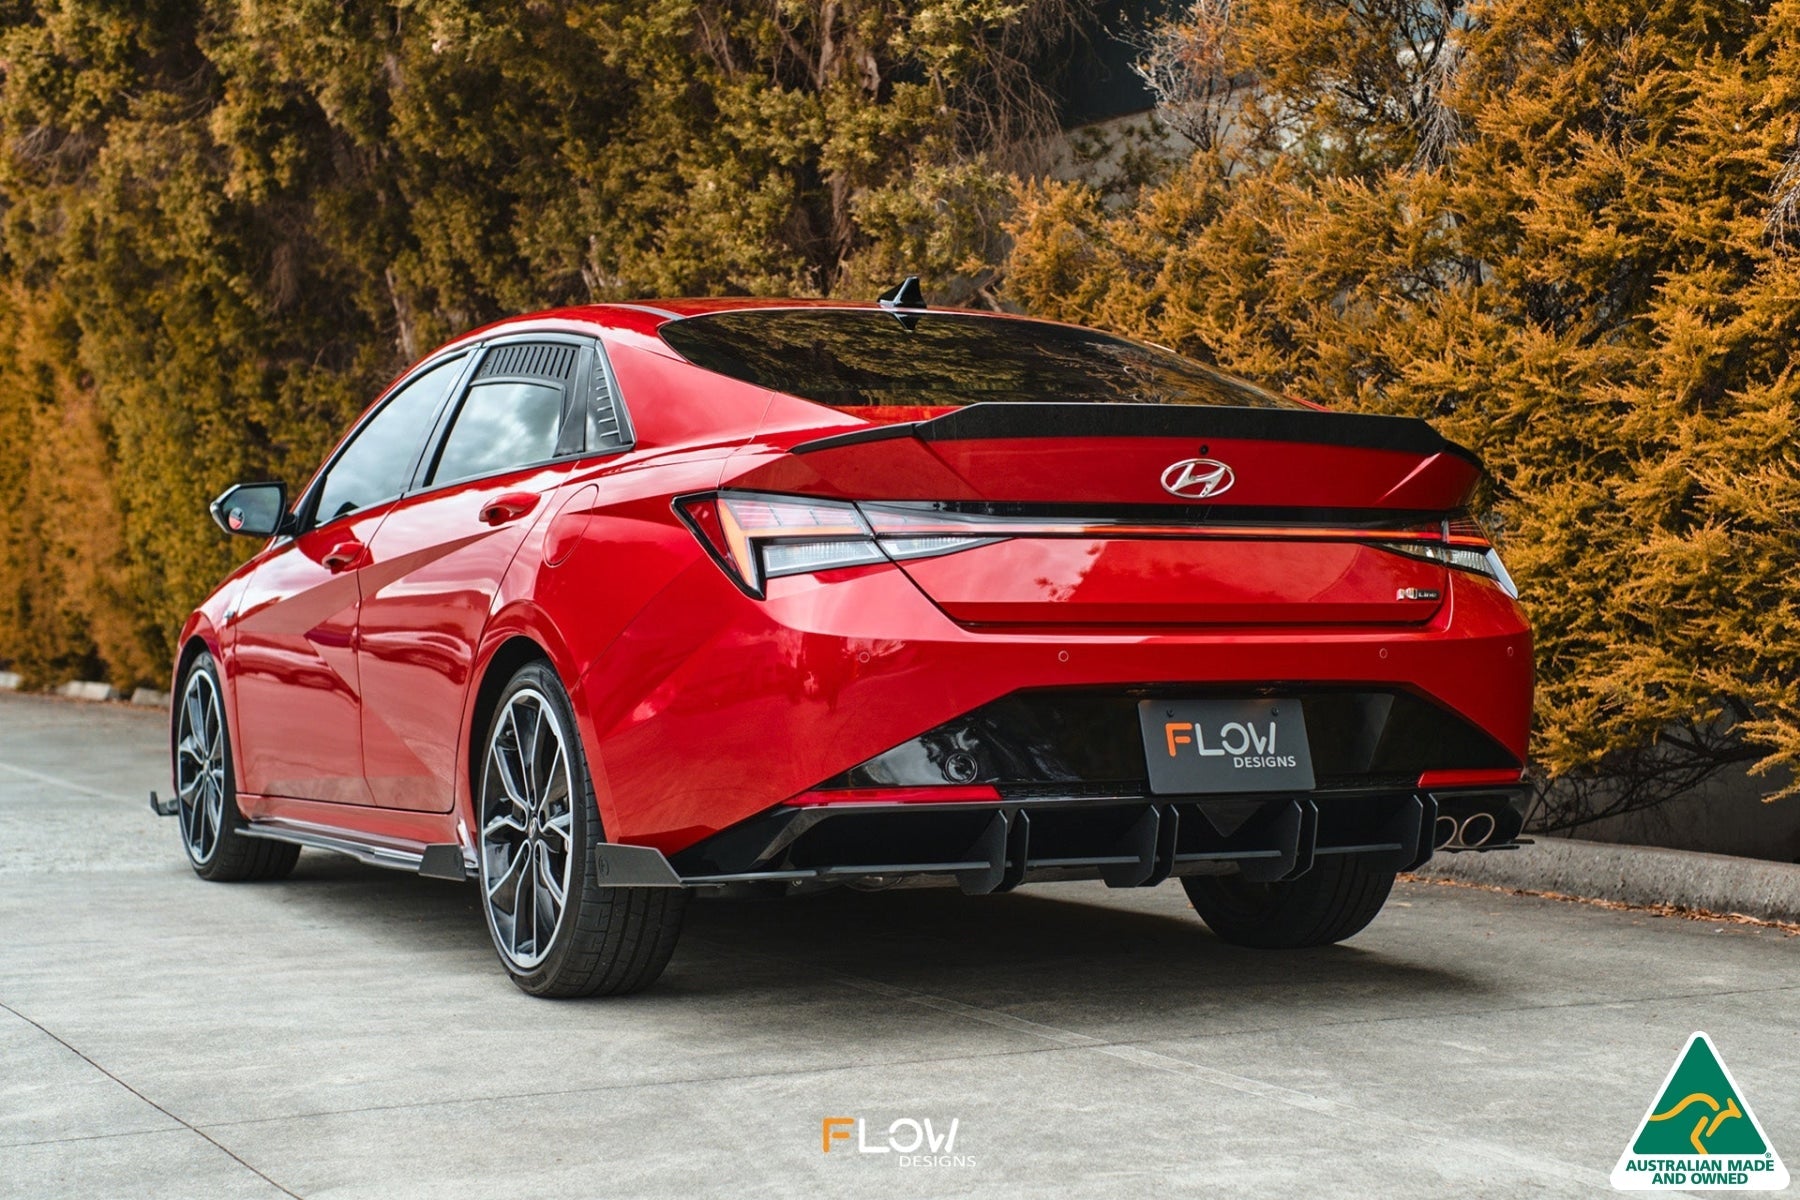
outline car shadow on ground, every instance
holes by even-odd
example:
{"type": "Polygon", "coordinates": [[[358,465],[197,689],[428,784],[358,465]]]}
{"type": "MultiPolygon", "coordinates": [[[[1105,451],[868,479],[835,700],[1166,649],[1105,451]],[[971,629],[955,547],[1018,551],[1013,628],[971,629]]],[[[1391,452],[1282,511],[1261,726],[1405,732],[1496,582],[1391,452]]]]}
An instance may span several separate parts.
{"type": "MultiPolygon", "coordinates": [[[[1128,1006],[1135,1018],[1154,1020],[1262,1005],[1261,1026],[1323,1002],[1394,1014],[1493,1002],[1488,981],[1444,954],[1368,935],[1345,945],[1286,952],[1250,951],[1221,942],[1193,915],[1172,880],[1152,907],[1139,895],[1048,884],[1001,896],[966,896],[952,888],[914,888],[868,893],[848,889],[774,900],[699,899],[690,904],[682,940],[663,979],[629,1003],[655,1005],[709,997],[755,999],[754,1008],[849,989],[907,999],[1011,1005],[1038,1021],[1075,1020],[1128,1006]]],[[[450,952],[498,976],[474,886],[421,880],[310,852],[284,888],[282,902],[304,909],[310,919],[345,922],[375,939],[394,939],[409,949],[450,952]]]]}
{"type": "Polygon", "coordinates": [[[1286,952],[1252,951],[1222,942],[1188,909],[1177,882],[1168,882],[1155,912],[1137,894],[1123,903],[1108,903],[1120,893],[1047,884],[1002,896],[966,896],[954,889],[912,889],[870,894],[848,891],[762,903],[718,901],[694,903],[667,985],[685,991],[711,991],[732,961],[752,960],[780,971],[893,994],[897,988],[927,1002],[934,997],[998,1004],[1049,1023],[1128,1010],[1148,1021],[1213,1008],[1238,1009],[1251,997],[1272,1011],[1308,1006],[1328,996],[1405,997],[1407,1004],[1481,995],[1484,985],[1448,965],[1384,954],[1355,944],[1286,952]]]}

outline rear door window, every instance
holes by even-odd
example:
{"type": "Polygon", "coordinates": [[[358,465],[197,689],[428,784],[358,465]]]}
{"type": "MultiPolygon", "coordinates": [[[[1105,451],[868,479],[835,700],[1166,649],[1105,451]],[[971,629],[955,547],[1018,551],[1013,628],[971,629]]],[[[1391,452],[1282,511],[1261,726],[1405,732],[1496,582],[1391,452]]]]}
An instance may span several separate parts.
{"type": "Polygon", "coordinates": [[[533,382],[514,381],[473,384],[451,427],[431,483],[444,484],[506,472],[554,459],[563,414],[564,396],[561,388],[533,382]]]}
{"type": "Polygon", "coordinates": [[[582,449],[586,415],[574,411],[571,392],[585,353],[580,346],[558,343],[515,343],[488,350],[449,427],[428,482],[433,487],[531,467],[582,449]]]}

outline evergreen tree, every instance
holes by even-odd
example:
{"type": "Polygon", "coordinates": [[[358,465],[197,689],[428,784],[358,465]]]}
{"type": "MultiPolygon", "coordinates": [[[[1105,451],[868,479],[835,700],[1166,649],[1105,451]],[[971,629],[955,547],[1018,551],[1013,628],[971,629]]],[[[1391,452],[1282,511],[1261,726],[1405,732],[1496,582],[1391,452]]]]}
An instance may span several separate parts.
{"type": "Polygon", "coordinates": [[[1045,183],[1022,188],[1006,290],[1025,309],[1140,333],[1266,382],[1337,405],[1423,415],[1485,457],[1494,479],[1485,507],[1536,627],[1540,682],[1535,747],[1549,773],[1569,781],[1551,820],[1565,825],[1660,801],[1728,763],[1800,759],[1800,635],[1792,577],[1800,551],[1794,353],[1800,270],[1782,227],[1779,183],[1793,190],[1800,44],[1794,3],[1716,3],[1711,0],[1490,0],[1465,9],[1421,0],[1246,0],[1228,11],[1204,4],[1162,30],[1161,60],[1202,64],[1215,83],[1174,89],[1184,121],[1212,121],[1205,147],[1121,208],[1087,184],[1045,183]],[[1219,79],[1232,81],[1232,104],[1195,111],[1193,96],[1220,95],[1219,79]]]}

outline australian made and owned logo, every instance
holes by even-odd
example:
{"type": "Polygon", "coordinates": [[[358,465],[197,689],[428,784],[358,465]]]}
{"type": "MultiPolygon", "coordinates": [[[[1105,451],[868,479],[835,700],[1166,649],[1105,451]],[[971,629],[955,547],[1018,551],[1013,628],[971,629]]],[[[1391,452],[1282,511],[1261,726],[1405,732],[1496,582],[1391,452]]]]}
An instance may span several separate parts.
{"type": "Polygon", "coordinates": [[[1657,1094],[1611,1177],[1614,1187],[1622,1190],[1685,1189],[1779,1190],[1788,1187],[1789,1174],[1707,1034],[1694,1032],[1657,1094]]]}

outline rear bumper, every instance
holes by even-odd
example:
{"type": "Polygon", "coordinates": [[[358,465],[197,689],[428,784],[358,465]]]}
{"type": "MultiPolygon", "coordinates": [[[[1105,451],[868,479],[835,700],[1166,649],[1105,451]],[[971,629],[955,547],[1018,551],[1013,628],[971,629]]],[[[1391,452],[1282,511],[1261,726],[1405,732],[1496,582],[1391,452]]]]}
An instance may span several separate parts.
{"type": "MultiPolygon", "coordinates": [[[[583,673],[574,690],[608,841],[652,847],[673,861],[678,875],[701,875],[680,856],[910,740],[1016,692],[1082,689],[1385,689],[1417,696],[1477,729],[1514,764],[1525,762],[1532,684],[1530,632],[1517,605],[1496,587],[1460,575],[1431,623],[1408,627],[971,628],[950,620],[895,567],[875,566],[773,580],[764,601],[744,596],[710,560],[698,560],[674,579],[583,673]]],[[[1010,797],[994,811],[1035,813],[1098,797],[1061,795],[1054,788],[1010,797]]],[[[1115,795],[1127,810],[1159,809],[1157,837],[1166,839],[1173,800],[1115,795]]],[[[1417,778],[1382,781],[1390,800],[1430,795],[1417,778]]],[[[1176,816],[1177,834],[1191,838],[1200,824],[1176,816]]]]}
{"type": "Polygon", "coordinates": [[[1004,892],[1026,882],[1099,878],[1112,887],[1154,886],[1172,876],[1233,873],[1258,883],[1298,879],[1321,857],[1353,854],[1378,870],[1407,871],[1429,860],[1436,845],[1483,851],[1514,848],[1525,812],[1527,788],[1335,798],[1170,798],[1151,801],[1040,800],[1035,803],[777,806],[672,857],[648,847],[605,845],[596,853],[600,878],[614,885],[706,887],[758,882],[790,884],[898,882],[920,878],[955,884],[969,894],[1004,892]],[[1473,844],[1457,845],[1462,829],[1473,844]]]}

